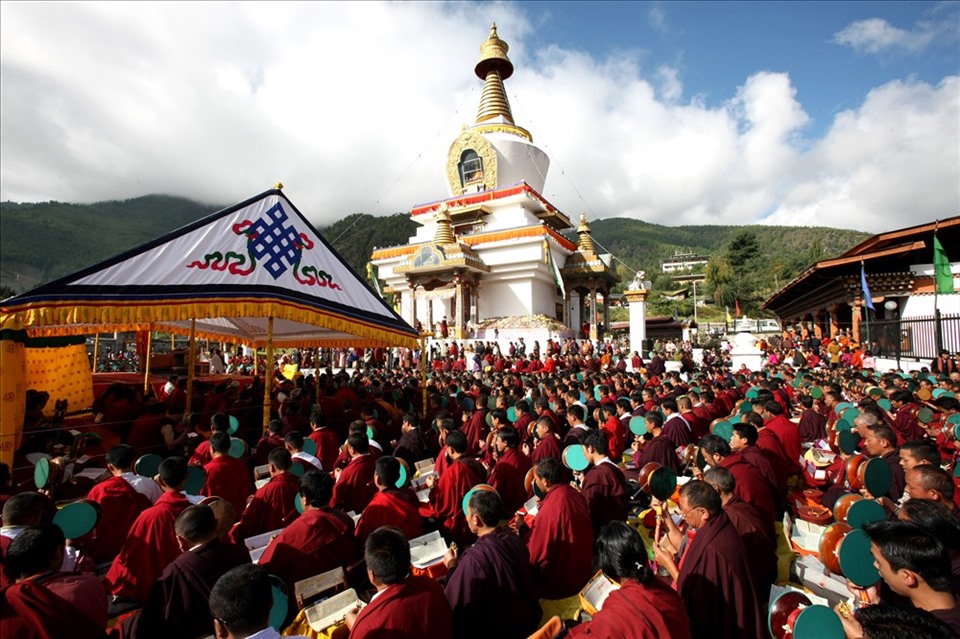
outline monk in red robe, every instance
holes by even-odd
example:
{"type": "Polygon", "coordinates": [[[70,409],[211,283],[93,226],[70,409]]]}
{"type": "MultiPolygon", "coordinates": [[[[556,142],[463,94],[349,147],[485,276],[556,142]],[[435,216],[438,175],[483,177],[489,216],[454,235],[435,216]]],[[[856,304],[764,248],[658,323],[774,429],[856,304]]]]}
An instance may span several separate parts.
{"type": "Polygon", "coordinates": [[[552,457],[560,461],[562,454],[560,447],[560,439],[556,434],[553,420],[548,417],[543,417],[538,419],[534,428],[535,438],[535,443],[531,449],[529,444],[525,443],[523,446],[524,453],[530,457],[532,465],[535,465],[541,460],[547,457],[552,457]]]}
{"type": "Polygon", "coordinates": [[[615,463],[619,463],[626,446],[627,428],[617,415],[617,409],[614,403],[607,402],[601,405],[601,409],[604,421],[600,428],[607,437],[608,443],[609,456],[615,463]]]}
{"type": "Polygon", "coordinates": [[[61,637],[78,637],[84,639],[105,639],[107,599],[99,581],[94,575],[60,572],[65,548],[64,536],[60,528],[51,523],[26,528],[10,544],[6,558],[8,571],[17,582],[0,590],[0,636],[21,639],[57,639],[61,637]]]}
{"type": "Polygon", "coordinates": [[[350,639],[373,639],[383,637],[420,637],[434,639],[450,639],[454,636],[451,612],[442,587],[433,578],[410,576],[410,543],[397,528],[385,527],[374,531],[367,539],[364,556],[370,581],[378,589],[375,598],[361,610],[347,613],[346,624],[350,631],[350,639]]]}
{"type": "Polygon", "coordinates": [[[361,513],[377,492],[373,480],[375,469],[375,459],[370,453],[370,441],[365,433],[353,432],[348,436],[346,449],[350,459],[349,463],[341,470],[334,470],[336,481],[329,504],[331,508],[337,509],[345,512],[352,511],[356,513],[361,513]]]}
{"type": "Polygon", "coordinates": [[[791,471],[798,469],[802,453],[800,431],[798,427],[783,414],[783,407],[775,401],[771,400],[766,403],[763,408],[764,427],[774,433],[780,441],[786,454],[791,471]]]}
{"type": "Polygon", "coordinates": [[[679,458],[676,453],[676,448],[673,441],[664,436],[662,432],[663,416],[657,411],[645,412],[644,419],[648,433],[642,436],[642,441],[634,444],[639,453],[635,464],[637,468],[642,468],[645,464],[653,462],[672,469],[679,474],[682,468],[679,458]]]}
{"type": "Polygon", "coordinates": [[[777,581],[778,561],[776,552],[777,542],[773,521],[765,520],[759,510],[735,496],[735,478],[727,468],[717,467],[708,470],[704,475],[704,480],[712,486],[720,495],[724,512],[737,531],[745,547],[749,549],[748,558],[756,591],[757,600],[765,606],[768,599],[771,585],[777,581]]]}
{"type": "Polygon", "coordinates": [[[218,496],[232,504],[236,512],[241,513],[245,509],[248,497],[253,494],[255,490],[251,475],[245,462],[229,455],[231,440],[229,434],[222,432],[218,432],[211,435],[210,442],[213,459],[204,467],[207,476],[206,481],[200,492],[204,496],[218,496]]]}
{"type": "Polygon", "coordinates": [[[744,459],[740,453],[733,452],[728,443],[719,436],[713,434],[705,436],[701,441],[699,445],[704,458],[710,466],[722,466],[730,470],[736,480],[736,495],[744,501],[753,505],[763,514],[764,519],[774,521],[777,517],[777,510],[774,497],[775,487],[769,484],[749,462],[744,459]]]}
{"type": "Polygon", "coordinates": [[[516,429],[510,426],[506,426],[497,432],[494,444],[497,451],[497,460],[489,478],[489,482],[498,493],[503,503],[505,515],[515,512],[522,507],[527,498],[527,493],[525,485],[525,478],[532,465],[530,459],[519,450],[520,437],[516,429]]]}
{"type": "Polygon", "coordinates": [[[554,600],[573,596],[579,592],[592,575],[592,554],[594,538],[588,505],[582,495],[567,483],[567,474],[561,463],[551,457],[539,462],[535,468],[535,481],[541,492],[545,494],[540,504],[538,513],[532,525],[527,543],[538,596],[542,599],[554,600]]]}
{"type": "Polygon", "coordinates": [[[328,425],[327,417],[321,411],[312,416],[310,424],[312,431],[308,436],[317,446],[317,451],[316,455],[321,461],[323,468],[328,471],[332,471],[335,467],[336,460],[340,452],[340,438],[336,431],[328,425]]]}
{"type": "Polygon", "coordinates": [[[446,580],[445,593],[453,612],[455,636],[462,639],[485,638],[490,636],[490,613],[496,611],[496,634],[502,637],[526,637],[535,629],[542,613],[534,588],[527,549],[522,540],[510,530],[497,527],[504,507],[497,493],[490,491],[476,491],[467,505],[466,521],[471,532],[478,536],[477,542],[463,552],[451,548],[443,559],[450,572],[446,580]]]}
{"type": "Polygon", "coordinates": [[[141,602],[145,601],[153,584],[163,571],[181,552],[174,528],[176,517],[191,504],[181,491],[187,478],[187,463],[182,457],[172,457],[163,461],[159,468],[159,483],[164,492],[154,505],[141,513],[132,526],[124,544],[104,579],[105,588],[115,595],[127,597],[141,602]]]}
{"type": "Polygon", "coordinates": [[[203,504],[187,507],[176,519],[175,530],[182,554],[169,564],[154,584],[140,614],[126,619],[123,628],[123,639],[159,639],[169,637],[192,637],[205,636],[214,629],[208,601],[212,588],[221,575],[238,566],[249,563],[250,556],[244,547],[222,542],[218,539],[217,521],[211,508],[203,504]]]}
{"type": "Polygon", "coordinates": [[[453,462],[438,480],[433,477],[427,477],[427,485],[430,489],[429,504],[421,508],[421,515],[439,520],[443,534],[450,540],[464,545],[472,540],[472,535],[467,527],[462,510],[462,501],[467,492],[474,486],[485,481],[486,471],[480,463],[465,453],[468,447],[465,435],[458,431],[450,431],[446,439],[446,449],[453,462]]]}
{"type": "Polygon", "coordinates": [[[359,544],[363,545],[370,534],[379,527],[387,525],[398,527],[409,540],[424,534],[419,512],[420,502],[411,488],[397,488],[396,484],[400,477],[400,463],[396,458],[387,456],[376,459],[374,481],[378,492],[364,510],[357,525],[355,533],[359,544]]]}
{"type": "Polygon", "coordinates": [[[647,563],[647,552],[637,531],[623,522],[611,522],[602,529],[597,541],[597,551],[600,567],[606,576],[620,584],[619,589],[611,592],[593,619],[570,630],[568,637],[590,637],[628,639],[690,639],[690,622],[682,600],[676,592],[653,574],[647,563]]]}
{"type": "Polygon", "coordinates": [[[605,524],[611,521],[625,521],[627,517],[627,500],[628,486],[623,472],[608,456],[606,435],[598,430],[592,430],[583,436],[582,444],[585,450],[585,456],[591,465],[585,471],[581,485],[581,492],[587,503],[595,537],[605,524]]]}
{"type": "Polygon", "coordinates": [[[358,559],[353,520],[341,511],[328,507],[334,487],[329,474],[309,470],[300,479],[300,493],[304,513],[270,543],[259,562],[268,572],[283,579],[292,594],[296,582],[336,568],[350,566],[358,559]]]}
{"type": "MultiPolygon", "coordinates": [[[[199,443],[189,461],[190,464],[204,467],[213,459],[209,439],[199,443]]],[[[221,432],[227,433],[230,427],[229,416],[225,413],[219,412],[212,415],[210,422],[211,426],[211,433],[221,432]]]]}
{"type": "MultiPolygon", "coordinates": [[[[279,420],[274,419],[269,422],[268,429],[264,436],[256,443],[253,461],[254,466],[261,466],[268,463],[268,457],[270,452],[277,448],[284,448],[285,444],[283,436],[283,423],[279,420]]],[[[207,462],[210,461],[208,457],[207,462]]],[[[201,446],[205,444],[201,443],[201,446]]]]}
{"type": "Polygon", "coordinates": [[[285,527],[300,516],[295,506],[296,497],[299,490],[299,480],[290,471],[292,460],[289,451],[283,448],[272,450],[268,458],[268,468],[271,479],[257,491],[242,512],[239,523],[231,531],[231,537],[235,543],[241,543],[244,539],[285,527]]]}
{"type": "Polygon", "coordinates": [[[106,455],[107,469],[111,473],[111,477],[93,487],[86,498],[100,504],[101,514],[93,536],[83,544],[83,551],[99,563],[112,560],[120,551],[134,522],[141,512],[152,505],[150,500],[144,495],[136,491],[133,487],[122,475],[130,469],[134,462],[134,449],[127,445],[119,445],[112,448],[106,455]]]}
{"type": "Polygon", "coordinates": [[[779,510],[786,498],[788,477],[786,465],[769,451],[756,445],[759,435],[756,427],[745,418],[749,415],[753,415],[753,419],[760,421],[759,416],[754,413],[748,413],[743,421],[732,425],[733,431],[730,441],[731,448],[735,453],[739,452],[742,458],[752,465],[766,482],[773,487],[777,505],[779,510]]]}
{"type": "MultiPolygon", "coordinates": [[[[672,544],[670,535],[663,537],[661,543],[654,545],[655,556],[660,565],[666,568],[687,610],[691,625],[691,636],[695,639],[759,639],[765,636],[762,611],[758,601],[746,550],[737,532],[723,511],[720,495],[704,481],[689,481],[680,491],[680,510],[688,527],[686,544],[680,549],[678,559],[668,547],[672,544]]],[[[673,527],[671,516],[664,510],[663,523],[673,527]]]]}

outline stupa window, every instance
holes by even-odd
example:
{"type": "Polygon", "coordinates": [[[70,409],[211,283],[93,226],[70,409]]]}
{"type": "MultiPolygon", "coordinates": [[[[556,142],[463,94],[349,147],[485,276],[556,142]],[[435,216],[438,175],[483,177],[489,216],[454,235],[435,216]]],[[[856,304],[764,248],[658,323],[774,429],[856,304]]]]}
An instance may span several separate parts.
{"type": "Polygon", "coordinates": [[[458,165],[461,183],[461,186],[466,186],[473,183],[482,182],[483,178],[483,162],[481,157],[473,149],[467,149],[461,154],[460,161],[458,165]]]}

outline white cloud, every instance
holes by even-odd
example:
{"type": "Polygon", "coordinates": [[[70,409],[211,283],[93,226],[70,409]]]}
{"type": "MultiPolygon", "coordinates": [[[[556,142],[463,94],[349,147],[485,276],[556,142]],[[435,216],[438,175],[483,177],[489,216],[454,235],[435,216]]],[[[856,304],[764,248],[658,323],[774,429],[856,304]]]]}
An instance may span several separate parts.
{"type": "Polygon", "coordinates": [[[0,199],[17,201],[48,200],[86,202],[168,192],[222,205],[239,201],[282,181],[289,196],[307,216],[323,226],[351,212],[392,213],[445,195],[443,171],[447,149],[463,125],[473,123],[482,85],[472,71],[491,21],[496,19],[517,71],[506,84],[516,118],[553,157],[544,195],[569,215],[630,216],[665,224],[749,223],[818,224],[881,230],[957,213],[960,202],[956,180],[960,150],[958,78],[950,76],[935,86],[911,80],[873,88],[858,108],[840,113],[822,140],[804,138],[808,117],[788,74],[760,71],[730,89],[727,104],[709,104],[700,96],[683,101],[682,72],[666,65],[645,76],[636,53],[624,52],[602,60],[558,46],[529,50],[531,25],[516,4],[181,3],[6,3],[0,28],[0,199]]]}
{"type": "Polygon", "coordinates": [[[874,54],[896,49],[912,52],[920,51],[930,45],[936,39],[938,28],[936,23],[925,22],[918,25],[916,29],[909,31],[895,27],[879,17],[854,22],[835,34],[833,39],[833,43],[849,46],[858,52],[874,54]]]}
{"type": "Polygon", "coordinates": [[[648,23],[656,30],[665,32],[667,30],[666,13],[663,7],[659,3],[655,3],[648,11],[648,23]]]}

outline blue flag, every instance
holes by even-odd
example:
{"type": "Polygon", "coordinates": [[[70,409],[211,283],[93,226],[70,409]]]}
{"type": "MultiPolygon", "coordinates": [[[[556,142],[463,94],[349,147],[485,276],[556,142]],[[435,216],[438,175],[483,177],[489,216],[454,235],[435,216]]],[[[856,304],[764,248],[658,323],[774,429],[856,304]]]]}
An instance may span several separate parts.
{"type": "Polygon", "coordinates": [[[875,310],[872,300],[866,277],[865,270],[863,265],[861,265],[861,279],[862,289],[865,301],[866,307],[872,310],[875,310]]]}

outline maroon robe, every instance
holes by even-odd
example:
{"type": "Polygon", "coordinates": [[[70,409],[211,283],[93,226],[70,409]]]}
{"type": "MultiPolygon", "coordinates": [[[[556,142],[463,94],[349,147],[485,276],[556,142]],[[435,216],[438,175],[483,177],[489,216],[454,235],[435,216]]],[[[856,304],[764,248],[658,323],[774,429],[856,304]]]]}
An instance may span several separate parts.
{"type": "Polygon", "coordinates": [[[282,472],[272,478],[258,490],[242,512],[239,523],[231,531],[231,539],[240,544],[244,539],[285,527],[300,516],[295,504],[299,490],[299,479],[288,472],[282,472]]]}
{"type": "Polygon", "coordinates": [[[330,509],[309,508],[273,540],[260,558],[259,564],[270,573],[283,579],[288,587],[288,592],[292,593],[296,582],[336,568],[352,565],[358,558],[353,521],[345,513],[330,509]]]}
{"type": "Polygon", "coordinates": [[[672,469],[678,474],[682,471],[682,466],[676,452],[676,448],[673,442],[662,435],[645,442],[639,452],[636,463],[636,468],[642,468],[646,463],[655,462],[661,465],[672,469]]]}
{"type": "Polygon", "coordinates": [[[135,520],[147,508],[151,506],[149,499],[144,495],[138,492],[122,477],[113,476],[90,489],[87,499],[99,503],[101,510],[101,515],[92,538],[84,543],[83,551],[99,563],[112,560],[120,551],[135,520]]]}
{"type": "Polygon", "coordinates": [[[320,459],[324,469],[331,472],[335,467],[336,461],[339,455],[341,445],[339,437],[334,429],[329,427],[323,427],[313,431],[309,434],[309,438],[315,442],[317,446],[316,456],[320,459]]]}
{"type": "Polygon", "coordinates": [[[767,451],[777,459],[788,475],[796,474],[801,471],[799,459],[791,460],[786,452],[784,447],[779,437],[772,431],[766,428],[761,428],[758,432],[758,436],[756,446],[767,451]]]}
{"type": "Polygon", "coordinates": [[[330,507],[344,512],[353,511],[357,513],[361,513],[376,493],[377,489],[373,482],[375,467],[375,457],[370,453],[353,457],[340,474],[334,486],[330,504],[330,507]]]}
{"type": "Polygon", "coordinates": [[[440,519],[442,528],[448,538],[458,543],[469,542],[473,537],[466,525],[465,515],[462,510],[462,501],[467,492],[474,486],[485,481],[485,469],[474,458],[462,457],[452,463],[443,474],[430,492],[430,504],[421,508],[421,515],[440,519]]]}
{"type": "MultiPolygon", "coordinates": [[[[254,466],[261,466],[268,463],[269,453],[278,448],[284,447],[285,443],[283,437],[269,434],[260,439],[256,446],[253,461],[254,466]]],[[[189,463],[195,463],[194,459],[198,456],[196,451],[191,459],[189,463]]],[[[202,466],[210,460],[208,455],[207,460],[202,463],[197,464],[202,466]]],[[[204,445],[202,442],[197,450],[204,445]]],[[[207,441],[207,449],[209,452],[209,445],[207,441]]]]}
{"type": "Polygon", "coordinates": [[[540,460],[548,457],[552,457],[558,460],[562,460],[562,452],[560,448],[560,441],[552,432],[548,436],[540,440],[531,452],[531,464],[535,466],[540,460]]]}
{"type": "Polygon", "coordinates": [[[415,493],[409,488],[400,489],[388,488],[377,493],[364,510],[357,524],[355,533],[360,547],[364,546],[367,537],[379,527],[387,525],[399,527],[407,538],[411,539],[421,536],[423,532],[422,524],[419,512],[420,503],[415,493]]]}
{"type": "Polygon", "coordinates": [[[723,459],[720,465],[726,468],[733,474],[735,481],[735,495],[744,501],[755,506],[762,514],[765,519],[772,521],[776,520],[777,514],[774,498],[775,487],[769,484],[749,462],[738,451],[723,459]]]}
{"type": "Polygon", "coordinates": [[[402,434],[393,452],[393,456],[399,459],[405,460],[410,468],[414,468],[415,463],[426,458],[428,454],[427,449],[427,442],[422,432],[417,428],[413,428],[402,434]]]}
{"type": "Polygon", "coordinates": [[[740,450],[742,457],[754,467],[763,478],[773,489],[778,503],[782,502],[787,492],[787,471],[771,453],[754,445],[750,445],[740,450]]]}
{"type": "Polygon", "coordinates": [[[469,456],[475,456],[480,450],[479,444],[480,440],[485,438],[489,430],[485,421],[485,411],[479,410],[475,410],[472,414],[467,423],[463,425],[462,431],[467,439],[467,449],[464,453],[469,456]]]}
{"type": "Polygon", "coordinates": [[[594,615],[591,621],[577,626],[570,630],[568,637],[592,637],[626,639],[691,639],[690,623],[681,597],[656,576],[649,584],[642,585],[634,579],[625,579],[618,590],[611,592],[605,601],[601,610],[594,615]]]}
{"type": "Polygon", "coordinates": [[[189,461],[189,465],[205,466],[212,461],[212,455],[209,440],[204,440],[197,445],[189,461]]]}
{"type": "Polygon", "coordinates": [[[128,618],[124,626],[123,639],[162,639],[168,637],[182,637],[187,638],[209,635],[213,629],[213,622],[208,603],[211,590],[219,577],[233,568],[250,562],[250,556],[244,547],[214,540],[196,549],[184,552],[171,563],[153,585],[140,615],[128,618]]]}
{"type": "Polygon", "coordinates": [[[599,532],[602,526],[611,521],[627,521],[627,502],[628,486],[623,472],[614,463],[607,461],[591,467],[586,470],[582,481],[581,492],[587,502],[595,537],[599,532]]]}
{"type": "Polygon", "coordinates": [[[664,423],[661,430],[662,436],[669,440],[673,443],[675,448],[685,447],[691,443],[691,431],[689,426],[679,414],[673,414],[664,423]]]}
{"type": "Polygon", "coordinates": [[[539,598],[552,600],[565,598],[577,594],[593,574],[592,562],[594,537],[588,506],[583,496],[571,486],[565,484],[553,487],[541,501],[538,513],[533,522],[528,543],[530,561],[539,598]]]}
{"type": "Polygon", "coordinates": [[[777,541],[772,521],[765,520],[759,510],[735,496],[724,505],[724,511],[739,535],[745,548],[750,548],[747,557],[756,590],[757,600],[764,606],[769,596],[770,585],[776,582],[778,569],[776,551],[777,541]]]}
{"type": "Polygon", "coordinates": [[[785,416],[781,414],[774,417],[766,421],[764,425],[764,430],[770,430],[777,436],[783,447],[788,463],[792,464],[791,468],[797,468],[799,465],[799,460],[802,455],[801,438],[798,426],[791,421],[785,416]]]}
{"type": "Polygon", "coordinates": [[[490,474],[489,481],[501,497],[504,516],[509,516],[522,507],[527,498],[527,493],[525,485],[525,477],[531,466],[531,460],[520,451],[516,449],[506,448],[490,474]]]}
{"type": "Polygon", "coordinates": [[[815,410],[811,408],[803,411],[798,427],[800,434],[801,441],[805,443],[813,442],[822,439],[826,438],[826,419],[815,410]]]}
{"type": "MultiPolygon", "coordinates": [[[[61,596],[48,586],[48,580],[59,578],[56,572],[37,579],[26,580],[0,590],[0,636],[5,638],[28,639],[61,639],[66,636],[75,639],[105,639],[106,597],[103,598],[102,624],[94,620],[84,607],[61,596]]],[[[86,574],[85,579],[96,581],[95,577],[86,574]]],[[[94,583],[93,587],[98,588],[99,584],[94,583]]]]}
{"type": "Polygon", "coordinates": [[[450,608],[441,586],[431,578],[411,576],[399,584],[390,585],[379,593],[377,597],[361,610],[349,635],[351,639],[405,639],[409,638],[452,639],[454,635],[450,608]]]}
{"type": "Polygon", "coordinates": [[[455,635],[459,639],[481,639],[491,636],[490,621],[491,610],[496,614],[496,635],[504,639],[526,637],[536,628],[542,613],[534,589],[527,548],[517,535],[501,528],[491,533],[480,537],[477,542],[463,553],[457,565],[446,581],[445,593],[452,609],[455,635]]]}
{"type": "Polygon", "coordinates": [[[250,472],[245,462],[227,455],[222,455],[215,458],[204,467],[207,474],[206,481],[200,492],[204,496],[217,496],[231,503],[237,513],[242,513],[246,506],[248,497],[254,493],[255,489],[250,472]]]}
{"type": "Polygon", "coordinates": [[[687,610],[691,625],[691,636],[695,639],[759,639],[765,636],[765,628],[744,546],[736,530],[725,514],[721,513],[697,530],[680,561],[676,588],[687,610]]]}
{"type": "Polygon", "coordinates": [[[104,584],[109,592],[139,601],[145,601],[152,585],[165,569],[181,552],[174,529],[176,517],[191,504],[181,492],[166,491],[153,506],[143,511],[134,523],[120,552],[114,560],[104,580],[104,584]]]}

